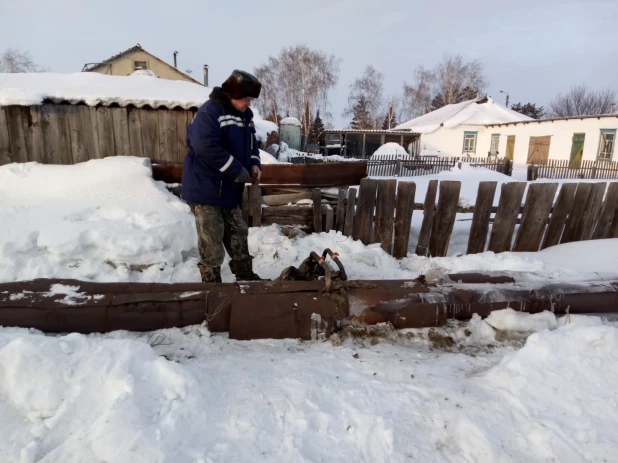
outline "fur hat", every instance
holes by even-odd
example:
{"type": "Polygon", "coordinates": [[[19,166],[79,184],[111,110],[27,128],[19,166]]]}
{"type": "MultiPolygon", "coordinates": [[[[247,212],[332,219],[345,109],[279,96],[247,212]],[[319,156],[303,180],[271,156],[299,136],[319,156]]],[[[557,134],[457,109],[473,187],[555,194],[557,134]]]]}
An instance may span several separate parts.
{"type": "Polygon", "coordinates": [[[262,85],[255,76],[246,72],[238,70],[234,70],[232,74],[222,85],[222,89],[227,96],[231,99],[241,99],[247,97],[259,98],[262,85]]]}

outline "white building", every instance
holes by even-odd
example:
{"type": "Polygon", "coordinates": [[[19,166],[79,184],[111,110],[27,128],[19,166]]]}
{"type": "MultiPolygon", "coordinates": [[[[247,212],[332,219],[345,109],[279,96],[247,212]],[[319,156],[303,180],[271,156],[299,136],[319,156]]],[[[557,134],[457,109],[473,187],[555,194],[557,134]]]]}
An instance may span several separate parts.
{"type": "Polygon", "coordinates": [[[515,164],[525,164],[532,160],[554,159],[591,160],[613,160],[616,134],[618,127],[618,114],[599,116],[592,116],[539,120],[532,119],[496,103],[489,96],[447,106],[397,126],[394,130],[408,130],[421,134],[421,155],[463,156],[480,156],[497,155],[513,159],[515,164]]]}

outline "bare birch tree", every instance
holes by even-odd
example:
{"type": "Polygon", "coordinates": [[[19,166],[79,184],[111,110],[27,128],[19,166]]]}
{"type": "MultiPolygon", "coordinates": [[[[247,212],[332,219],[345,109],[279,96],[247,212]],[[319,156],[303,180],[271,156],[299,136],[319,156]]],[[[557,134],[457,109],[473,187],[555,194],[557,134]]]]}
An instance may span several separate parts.
{"type": "Polygon", "coordinates": [[[363,76],[355,80],[350,86],[350,91],[348,99],[348,108],[344,111],[343,116],[348,117],[352,115],[362,97],[365,103],[372,129],[378,129],[381,127],[385,112],[384,89],[384,75],[369,64],[365,69],[363,76]]]}
{"type": "Polygon", "coordinates": [[[15,73],[38,72],[45,71],[41,67],[36,64],[28,51],[22,51],[9,48],[3,54],[0,58],[0,73],[15,73]]]}
{"type": "Polygon", "coordinates": [[[607,114],[611,112],[612,106],[616,103],[617,95],[615,91],[608,88],[597,91],[592,90],[582,84],[573,87],[567,94],[558,94],[550,103],[548,112],[550,117],[563,117],[593,115],[607,114]]]}

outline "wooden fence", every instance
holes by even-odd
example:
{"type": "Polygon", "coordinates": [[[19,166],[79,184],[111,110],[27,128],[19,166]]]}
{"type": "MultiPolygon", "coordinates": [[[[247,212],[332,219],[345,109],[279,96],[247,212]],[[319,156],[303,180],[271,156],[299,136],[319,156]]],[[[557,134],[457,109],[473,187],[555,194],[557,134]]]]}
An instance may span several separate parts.
{"type": "Polygon", "coordinates": [[[528,180],[535,180],[539,178],[560,179],[618,179],[618,161],[611,161],[587,160],[581,161],[559,160],[550,160],[542,162],[537,162],[533,163],[528,166],[528,180]]]}
{"type": "Polygon", "coordinates": [[[407,177],[423,175],[430,175],[449,170],[458,165],[465,163],[471,166],[478,167],[483,167],[508,175],[512,175],[512,161],[506,158],[496,158],[444,157],[422,156],[422,157],[406,159],[397,159],[397,155],[387,156],[378,160],[368,160],[368,176],[390,176],[407,177]]]}
{"type": "Polygon", "coordinates": [[[397,258],[405,257],[410,247],[409,240],[413,213],[416,209],[424,212],[415,251],[419,256],[446,256],[458,213],[472,213],[467,254],[495,251],[533,252],[562,243],[594,239],[618,238],[618,183],[564,183],[558,193],[559,183],[530,184],[523,204],[527,182],[502,183],[499,206],[493,206],[498,182],[480,182],[475,205],[464,208],[459,205],[461,182],[430,180],[424,203],[414,203],[416,187],[415,182],[399,182],[395,179],[374,179],[364,178],[359,189],[339,190],[338,196],[327,204],[323,204],[323,196],[318,188],[302,199],[312,198],[314,206],[279,206],[263,208],[260,187],[254,186],[246,192],[244,205],[245,217],[255,226],[277,223],[283,225],[303,225],[316,232],[337,230],[366,244],[381,243],[383,249],[397,258]]]}
{"type": "Polygon", "coordinates": [[[33,161],[50,164],[70,164],[112,156],[127,156],[150,157],[154,163],[182,163],[186,154],[186,129],[197,110],[167,109],[151,109],[131,107],[110,107],[62,104],[44,104],[39,106],[0,106],[0,165],[16,162],[28,162],[33,161]]]}

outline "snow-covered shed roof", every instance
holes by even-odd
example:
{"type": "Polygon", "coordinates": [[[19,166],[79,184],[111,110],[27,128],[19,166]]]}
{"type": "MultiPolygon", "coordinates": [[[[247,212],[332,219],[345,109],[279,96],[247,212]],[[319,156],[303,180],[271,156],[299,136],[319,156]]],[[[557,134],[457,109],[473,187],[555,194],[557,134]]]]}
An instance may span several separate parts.
{"type": "Polygon", "coordinates": [[[393,130],[401,130],[406,129],[418,133],[431,133],[436,131],[440,127],[452,128],[461,125],[480,125],[529,120],[533,119],[510,109],[502,105],[497,103],[491,97],[483,97],[455,104],[450,104],[424,115],[399,125],[393,130]]]}

